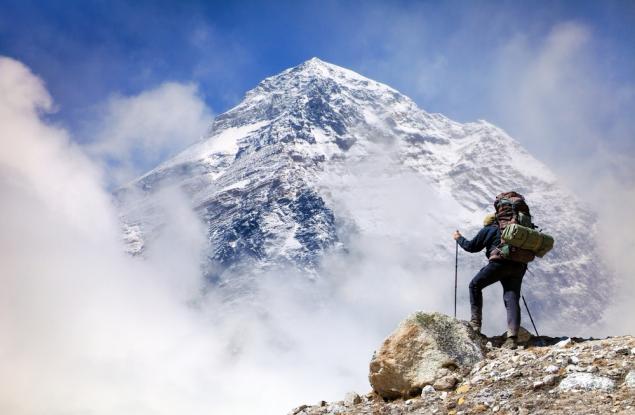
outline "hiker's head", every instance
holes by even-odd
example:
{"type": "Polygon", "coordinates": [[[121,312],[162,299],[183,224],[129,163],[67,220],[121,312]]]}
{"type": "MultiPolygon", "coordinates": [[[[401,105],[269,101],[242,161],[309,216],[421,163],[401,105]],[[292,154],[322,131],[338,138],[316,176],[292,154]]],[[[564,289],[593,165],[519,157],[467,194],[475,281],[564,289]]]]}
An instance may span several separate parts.
{"type": "Polygon", "coordinates": [[[484,217],[483,222],[484,226],[487,226],[493,223],[496,219],[496,215],[493,213],[489,213],[484,217]]]}

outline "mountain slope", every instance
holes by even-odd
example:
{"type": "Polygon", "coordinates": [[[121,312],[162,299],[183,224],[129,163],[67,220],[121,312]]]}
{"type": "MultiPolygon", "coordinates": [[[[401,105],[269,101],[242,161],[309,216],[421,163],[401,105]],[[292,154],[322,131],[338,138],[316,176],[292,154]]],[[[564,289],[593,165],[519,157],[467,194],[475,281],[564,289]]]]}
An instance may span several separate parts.
{"type": "MultiPolygon", "coordinates": [[[[315,58],[263,81],[246,95],[242,102],[214,120],[209,136],[116,192],[122,211],[130,252],[139,255],[160,231],[167,218],[160,206],[160,189],[175,186],[184,192],[206,227],[209,244],[203,264],[207,279],[235,297],[249,290],[250,282],[267,269],[283,266],[298,269],[315,279],[322,275],[325,255],[345,255],[358,240],[370,235],[406,248],[416,240],[426,240],[415,254],[422,265],[453,263],[453,247],[449,235],[458,225],[468,236],[478,230],[482,216],[489,211],[495,194],[514,189],[526,196],[537,224],[556,237],[556,249],[545,258],[532,265],[531,293],[540,306],[538,314],[548,315],[557,309],[568,320],[584,323],[599,319],[611,289],[610,277],[601,264],[594,241],[595,220],[557,180],[552,173],[502,130],[484,121],[460,124],[438,114],[429,114],[394,89],[353,72],[315,58]]],[[[476,269],[482,260],[481,256],[462,257],[462,269],[476,269]]]]}

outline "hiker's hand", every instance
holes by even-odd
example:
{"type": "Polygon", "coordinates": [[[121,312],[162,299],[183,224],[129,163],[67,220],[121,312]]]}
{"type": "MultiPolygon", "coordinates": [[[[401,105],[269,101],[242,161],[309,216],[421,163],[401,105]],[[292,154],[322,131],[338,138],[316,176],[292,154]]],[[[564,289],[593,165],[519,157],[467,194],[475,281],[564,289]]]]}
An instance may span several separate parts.
{"type": "Polygon", "coordinates": [[[457,229],[453,234],[452,236],[454,240],[458,240],[462,235],[461,234],[457,229]]]}

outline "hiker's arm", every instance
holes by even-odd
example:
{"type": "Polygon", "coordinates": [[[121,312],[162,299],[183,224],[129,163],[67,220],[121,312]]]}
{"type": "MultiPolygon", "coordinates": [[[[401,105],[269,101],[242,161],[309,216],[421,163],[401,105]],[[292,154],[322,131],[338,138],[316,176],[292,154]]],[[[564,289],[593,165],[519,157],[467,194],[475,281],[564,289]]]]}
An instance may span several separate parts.
{"type": "Polygon", "coordinates": [[[467,252],[475,253],[481,251],[487,245],[485,244],[488,231],[485,227],[471,240],[468,240],[461,235],[457,240],[458,244],[467,252]]]}

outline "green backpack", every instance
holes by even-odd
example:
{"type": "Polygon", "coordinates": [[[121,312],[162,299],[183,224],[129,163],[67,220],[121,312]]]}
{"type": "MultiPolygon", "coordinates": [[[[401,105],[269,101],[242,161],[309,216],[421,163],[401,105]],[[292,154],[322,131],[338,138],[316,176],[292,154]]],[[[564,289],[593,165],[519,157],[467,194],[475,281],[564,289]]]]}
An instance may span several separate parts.
{"type": "Polygon", "coordinates": [[[538,231],[532,222],[529,208],[523,196],[515,192],[506,192],[498,195],[494,203],[496,211],[496,218],[501,234],[501,243],[492,253],[489,259],[508,259],[513,261],[527,263],[532,261],[536,256],[542,257],[553,248],[554,240],[551,236],[538,231]]]}
{"type": "Polygon", "coordinates": [[[506,226],[501,235],[502,239],[507,243],[518,248],[530,250],[535,253],[535,255],[541,258],[553,248],[554,244],[554,239],[549,235],[519,224],[511,223],[506,226]]]}

